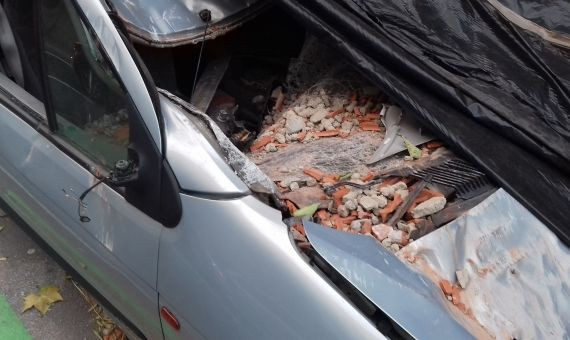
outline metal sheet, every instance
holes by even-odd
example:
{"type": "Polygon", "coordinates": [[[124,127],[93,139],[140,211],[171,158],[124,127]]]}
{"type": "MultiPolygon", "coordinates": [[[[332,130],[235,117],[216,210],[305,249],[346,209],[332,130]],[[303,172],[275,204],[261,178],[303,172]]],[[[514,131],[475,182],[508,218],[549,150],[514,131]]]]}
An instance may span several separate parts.
{"type": "Polygon", "coordinates": [[[423,144],[435,138],[426,131],[410,116],[402,112],[401,108],[394,106],[390,106],[385,109],[385,115],[382,120],[386,128],[386,133],[381,145],[374,153],[367,162],[367,164],[373,164],[402,151],[406,150],[403,138],[406,138],[411,144],[416,145],[423,144]]]}
{"type": "Polygon", "coordinates": [[[212,20],[207,32],[207,38],[214,38],[228,31],[254,15],[269,1],[265,0],[211,0],[207,1],[195,0],[190,1],[184,0],[165,0],[161,1],[149,0],[111,0],[117,11],[126,24],[131,34],[141,42],[157,46],[173,46],[195,42],[204,36],[205,24],[198,15],[201,10],[207,9],[211,11],[212,20]]]}
{"type": "Polygon", "coordinates": [[[392,253],[385,249],[372,237],[341,232],[310,222],[304,222],[305,229],[310,242],[316,251],[332,266],[378,307],[414,338],[431,339],[465,339],[472,338],[471,334],[454,318],[440,289],[431,281],[402,262],[392,253]]]}
{"type": "Polygon", "coordinates": [[[468,273],[469,281],[461,293],[461,299],[471,310],[475,319],[495,338],[525,339],[570,338],[570,251],[551,231],[505,191],[500,189],[465,215],[400,250],[399,255],[413,256],[419,269],[433,273],[433,280],[445,279],[455,282],[456,271],[463,270],[468,273]]]}

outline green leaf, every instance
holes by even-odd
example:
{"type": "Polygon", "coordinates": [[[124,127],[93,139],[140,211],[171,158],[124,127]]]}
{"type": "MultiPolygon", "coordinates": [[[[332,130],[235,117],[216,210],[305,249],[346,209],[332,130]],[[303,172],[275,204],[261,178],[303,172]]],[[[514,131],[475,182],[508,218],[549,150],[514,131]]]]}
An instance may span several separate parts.
{"type": "Polygon", "coordinates": [[[420,149],[414,145],[404,137],[402,136],[401,136],[408,151],[409,155],[415,159],[417,159],[421,158],[422,153],[420,149]]]}
{"type": "Polygon", "coordinates": [[[317,210],[320,206],[320,203],[315,203],[310,205],[296,211],[293,215],[293,216],[298,217],[312,216],[317,210]]]}
{"type": "Polygon", "coordinates": [[[352,175],[351,173],[348,173],[344,174],[339,177],[339,181],[345,181],[351,179],[352,175]]]}

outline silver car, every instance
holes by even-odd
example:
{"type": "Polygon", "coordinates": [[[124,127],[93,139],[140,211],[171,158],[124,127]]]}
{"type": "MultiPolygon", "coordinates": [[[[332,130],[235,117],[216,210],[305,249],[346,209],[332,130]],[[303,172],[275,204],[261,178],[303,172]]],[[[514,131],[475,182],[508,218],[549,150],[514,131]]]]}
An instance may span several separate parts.
{"type": "Polygon", "coordinates": [[[165,90],[157,89],[154,82],[169,83],[148,71],[143,47],[135,52],[131,38],[161,56],[159,47],[200,43],[211,22],[220,31],[228,31],[263,10],[265,1],[212,1],[207,12],[202,11],[204,2],[196,1],[194,8],[182,1],[134,1],[52,0],[35,1],[4,0],[0,12],[0,47],[3,55],[0,77],[0,199],[4,208],[18,216],[88,284],[107,308],[137,337],[152,339],[292,339],[353,339],[418,337],[459,339],[473,337],[449,310],[439,288],[367,237],[338,234],[305,221],[307,235],[320,254],[310,257],[296,246],[287,223],[273,203],[269,180],[223,136],[222,130],[197,107],[165,90]],[[340,269],[333,261],[341,256],[351,275],[339,275],[340,269]]]}

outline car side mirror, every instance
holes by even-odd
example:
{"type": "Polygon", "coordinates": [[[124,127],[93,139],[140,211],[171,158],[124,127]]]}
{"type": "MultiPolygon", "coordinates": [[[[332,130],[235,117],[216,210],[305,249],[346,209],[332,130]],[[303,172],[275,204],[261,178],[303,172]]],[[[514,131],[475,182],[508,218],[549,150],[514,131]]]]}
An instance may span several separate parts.
{"type": "Polygon", "coordinates": [[[120,160],[116,162],[116,163],[110,177],[107,182],[110,185],[114,187],[124,187],[136,182],[138,179],[138,168],[134,162],[129,160],[120,160]]]}

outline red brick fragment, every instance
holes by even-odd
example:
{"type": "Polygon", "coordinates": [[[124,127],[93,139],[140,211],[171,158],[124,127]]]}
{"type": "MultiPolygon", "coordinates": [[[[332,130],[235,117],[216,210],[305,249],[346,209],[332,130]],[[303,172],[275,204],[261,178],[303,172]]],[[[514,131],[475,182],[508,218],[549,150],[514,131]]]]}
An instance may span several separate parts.
{"type": "Polygon", "coordinates": [[[361,231],[362,234],[371,234],[372,230],[372,223],[368,221],[367,221],[363,223],[361,231]]]}
{"type": "Polygon", "coordinates": [[[362,177],[361,179],[363,182],[367,182],[371,180],[375,177],[375,173],[373,172],[369,172],[369,173],[362,177]]]}
{"type": "Polygon", "coordinates": [[[295,204],[288,200],[286,200],[285,203],[290,213],[293,214],[297,211],[297,206],[296,208],[295,204]]]}
{"type": "Polygon", "coordinates": [[[461,290],[459,286],[455,285],[454,285],[452,289],[452,295],[451,293],[452,299],[452,303],[455,305],[459,305],[457,304],[461,303],[460,296],[460,292],[461,290]]]}
{"type": "Polygon", "coordinates": [[[326,220],[330,218],[330,215],[327,210],[321,209],[322,210],[318,210],[316,216],[321,220],[326,220]]]}
{"type": "Polygon", "coordinates": [[[439,285],[443,292],[446,296],[450,296],[452,294],[453,288],[452,283],[447,280],[444,279],[439,282],[439,285]]]}
{"type": "Polygon", "coordinates": [[[434,150],[439,148],[443,146],[443,142],[439,141],[431,141],[426,144],[426,147],[431,150],[434,150]]]}
{"type": "Polygon", "coordinates": [[[331,130],[329,131],[321,131],[314,133],[314,135],[321,138],[322,137],[332,137],[336,136],[340,134],[340,131],[338,130],[331,130]]]}
{"type": "Polygon", "coordinates": [[[321,171],[315,168],[306,168],[302,171],[307,175],[312,177],[318,181],[321,181],[325,174],[321,171]]]}
{"type": "Polygon", "coordinates": [[[343,113],[345,110],[345,108],[343,107],[341,108],[340,108],[334,111],[330,112],[327,116],[327,118],[333,118],[339,114],[343,113]]]}
{"type": "Polygon", "coordinates": [[[301,235],[306,236],[305,230],[303,225],[301,224],[296,224],[292,227],[297,230],[301,235]]]}
{"type": "Polygon", "coordinates": [[[392,214],[402,202],[402,199],[399,193],[395,194],[394,199],[390,202],[389,202],[387,206],[381,210],[380,209],[380,214],[382,222],[386,222],[388,218],[388,215],[392,214]]]}
{"type": "Polygon", "coordinates": [[[377,123],[373,122],[366,121],[361,123],[360,123],[359,127],[364,131],[377,131],[377,132],[381,131],[381,128],[377,123]]]}
{"type": "Polygon", "coordinates": [[[383,181],[379,185],[380,188],[386,187],[395,184],[400,181],[400,178],[398,177],[392,177],[388,178],[383,181]]]}
{"type": "Polygon", "coordinates": [[[307,131],[303,131],[299,133],[298,132],[297,139],[298,137],[298,141],[303,141],[305,138],[307,134],[307,131]]]}
{"type": "Polygon", "coordinates": [[[253,152],[260,150],[268,144],[274,141],[274,138],[270,136],[266,136],[259,138],[252,146],[251,144],[250,151],[253,152]]]}
{"type": "Polygon", "coordinates": [[[336,184],[339,178],[339,176],[334,174],[328,174],[324,176],[323,177],[321,181],[324,184],[336,184]]]}
{"type": "Polygon", "coordinates": [[[334,202],[336,207],[337,207],[342,204],[342,200],[343,196],[344,196],[350,192],[350,191],[348,188],[344,187],[340,188],[333,194],[333,196],[334,202]]]}
{"type": "Polygon", "coordinates": [[[359,107],[357,105],[356,107],[355,105],[354,110],[355,115],[359,116],[363,115],[362,114],[359,107]]]}

